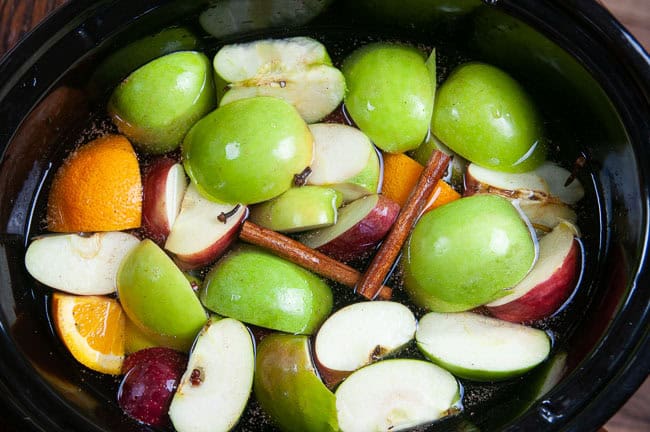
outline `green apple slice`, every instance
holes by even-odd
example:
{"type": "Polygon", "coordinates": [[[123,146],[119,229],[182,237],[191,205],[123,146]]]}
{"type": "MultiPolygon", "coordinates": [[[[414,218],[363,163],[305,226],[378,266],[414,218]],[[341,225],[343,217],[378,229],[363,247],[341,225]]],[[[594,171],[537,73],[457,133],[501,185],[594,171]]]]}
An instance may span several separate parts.
{"type": "Polygon", "coordinates": [[[328,285],[315,275],[292,263],[253,246],[242,245],[220,259],[206,277],[200,295],[201,300],[207,308],[219,314],[262,327],[297,334],[311,334],[325,320],[332,308],[332,293],[328,285]]]}
{"type": "Polygon", "coordinates": [[[449,372],[426,361],[409,359],[397,359],[382,361],[363,368],[350,375],[336,390],[336,403],[339,425],[343,431],[395,431],[409,428],[434,421],[454,411],[454,405],[458,403],[460,398],[459,386],[456,380],[449,372]]]}
{"type": "Polygon", "coordinates": [[[331,123],[318,123],[309,126],[314,139],[314,154],[311,166],[312,172],[307,180],[308,184],[317,185],[326,185],[334,188],[343,193],[343,202],[349,202],[378,191],[381,173],[379,159],[374,146],[368,137],[358,129],[346,125],[331,123]]]}
{"type": "Polygon", "coordinates": [[[338,431],[335,397],[319,379],[311,358],[309,340],[306,336],[273,334],[264,338],[257,349],[256,368],[254,383],[254,393],[261,406],[284,431],[312,432],[338,431]]]}
{"type": "Polygon", "coordinates": [[[290,189],[276,198],[256,206],[250,211],[250,220],[262,226],[275,231],[290,233],[320,228],[335,224],[337,219],[337,210],[342,202],[342,195],[335,190],[330,188],[315,186],[304,186],[290,189]]]}
{"type": "Polygon", "coordinates": [[[548,357],[551,346],[549,337],[544,331],[471,313],[456,313],[446,314],[431,312],[420,319],[416,337],[418,348],[431,360],[460,377],[478,381],[492,381],[505,379],[522,374],[540,364],[548,357]]]}
{"type": "Polygon", "coordinates": [[[180,381],[169,408],[169,415],[176,431],[181,432],[227,432],[234,427],[244,410],[251,392],[255,365],[252,336],[246,327],[240,322],[229,318],[221,319],[212,317],[198,336],[190,355],[186,371],[180,381]]]}
{"type": "Polygon", "coordinates": [[[150,239],[144,239],[123,260],[117,275],[117,286],[120,301],[128,317],[137,325],[146,331],[176,338],[183,347],[189,347],[207,319],[206,313],[194,292],[189,281],[168,255],[150,239]]]}
{"type": "Polygon", "coordinates": [[[103,232],[85,236],[74,234],[61,234],[47,235],[37,238],[29,245],[25,257],[25,265],[30,275],[40,282],[50,287],[76,295],[102,295],[116,292],[116,277],[120,263],[140,241],[137,237],[127,233],[117,232],[103,232]]]}
{"type": "Polygon", "coordinates": [[[317,41],[304,37],[256,41],[250,43],[227,45],[221,48],[215,56],[213,63],[217,78],[219,93],[223,92],[220,99],[220,105],[225,105],[236,100],[258,96],[269,96],[281,98],[294,105],[304,119],[309,123],[320,120],[335,109],[342,101],[345,90],[345,80],[341,72],[331,65],[331,61],[324,46],[317,41]]]}

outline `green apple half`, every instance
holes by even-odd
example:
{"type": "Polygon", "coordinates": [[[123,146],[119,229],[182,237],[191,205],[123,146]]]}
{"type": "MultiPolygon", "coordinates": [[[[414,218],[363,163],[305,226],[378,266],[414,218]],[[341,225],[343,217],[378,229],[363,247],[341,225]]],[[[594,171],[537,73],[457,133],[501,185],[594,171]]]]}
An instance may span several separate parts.
{"type": "Polygon", "coordinates": [[[345,60],[342,68],[348,87],[348,91],[345,96],[345,106],[356,124],[382,150],[393,153],[398,153],[413,149],[420,145],[428,133],[433,109],[433,83],[423,55],[415,49],[407,46],[382,42],[367,45],[355,51],[345,60]]]}
{"type": "Polygon", "coordinates": [[[169,415],[176,431],[181,432],[226,432],[232,429],[238,421],[245,408],[251,392],[253,380],[255,361],[254,348],[251,334],[241,322],[228,318],[223,319],[212,317],[198,335],[188,361],[187,368],[178,385],[169,409],[169,415]]]}
{"type": "Polygon", "coordinates": [[[483,63],[466,63],[456,68],[438,90],[432,120],[432,132],[446,145],[465,158],[484,167],[507,172],[526,172],[534,169],[544,161],[546,152],[541,119],[531,99],[516,81],[498,68],[483,63]]]}
{"type": "Polygon", "coordinates": [[[221,315],[233,318],[262,327],[297,334],[312,334],[330,313],[332,306],[332,293],[328,285],[315,275],[292,263],[253,246],[241,245],[220,259],[206,277],[200,295],[201,300],[207,308],[221,315]]]}
{"type": "Polygon", "coordinates": [[[247,204],[261,202],[276,197],[290,188],[296,174],[300,174],[311,163],[313,151],[313,139],[306,124],[292,105],[280,99],[269,97],[256,97],[236,101],[220,107],[195,124],[185,138],[182,148],[182,154],[184,167],[191,180],[202,194],[216,201],[247,204]]]}
{"type": "Polygon", "coordinates": [[[456,313],[444,314],[431,312],[420,319],[416,336],[418,348],[430,359],[459,377],[479,381],[492,381],[505,379],[522,374],[538,365],[548,357],[551,346],[550,339],[544,331],[472,313],[456,313]]]}
{"type": "Polygon", "coordinates": [[[338,431],[335,397],[319,378],[312,361],[309,340],[307,336],[274,334],[264,338],[257,349],[256,368],[254,383],[254,393],[261,406],[280,427],[284,431],[307,432],[338,431]]]}
{"type": "Polygon", "coordinates": [[[345,80],[341,72],[333,66],[325,47],[318,41],[305,37],[261,40],[248,43],[227,45],[221,48],[215,56],[213,63],[217,78],[220,105],[225,105],[236,100],[258,96],[270,96],[280,98],[294,105],[306,122],[311,123],[318,121],[333,111],[342,101],[345,90],[345,80]]]}
{"type": "Polygon", "coordinates": [[[314,151],[312,163],[310,167],[312,171],[307,179],[307,183],[313,185],[324,185],[334,188],[342,193],[344,202],[350,202],[367,195],[378,193],[381,174],[380,164],[376,149],[368,137],[358,129],[346,125],[333,123],[319,123],[308,126],[314,138],[314,151]]]}
{"type": "Polygon", "coordinates": [[[335,224],[337,220],[337,210],[342,203],[342,195],[332,188],[313,186],[303,186],[290,189],[277,197],[252,208],[249,217],[252,222],[275,231],[291,233],[326,227],[335,224]]]}
{"type": "Polygon", "coordinates": [[[149,239],[144,239],[123,260],[117,275],[117,286],[120,301],[128,318],[144,330],[165,336],[176,338],[183,347],[188,348],[207,320],[207,315],[191,286],[189,281],[172,260],[162,249],[149,239]]]}
{"type": "Polygon", "coordinates": [[[159,154],[168,152],[177,148],[193,124],[216,106],[216,100],[214,86],[209,60],[203,53],[189,51],[182,51],[166,55],[149,62],[132,73],[116,87],[109,100],[107,110],[113,121],[121,132],[134,142],[141,150],[147,153],[159,154]]]}
{"type": "Polygon", "coordinates": [[[460,390],[456,379],[447,371],[426,361],[410,359],[392,359],[378,362],[354,372],[336,389],[336,403],[339,425],[343,431],[395,431],[409,428],[434,421],[451,413],[460,399],[460,390]]]}
{"type": "Polygon", "coordinates": [[[403,263],[405,288],[416,304],[440,312],[454,312],[466,310],[488,303],[507,294],[505,289],[512,287],[522,280],[530,270],[536,258],[537,249],[531,231],[514,206],[507,199],[494,195],[476,195],[471,197],[462,198],[425,214],[417,223],[404,248],[403,263]]]}

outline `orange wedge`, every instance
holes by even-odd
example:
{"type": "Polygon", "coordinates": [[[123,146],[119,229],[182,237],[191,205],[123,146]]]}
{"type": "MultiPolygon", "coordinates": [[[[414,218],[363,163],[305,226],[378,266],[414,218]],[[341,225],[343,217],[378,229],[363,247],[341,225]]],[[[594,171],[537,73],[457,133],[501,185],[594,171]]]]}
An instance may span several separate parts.
{"type": "Polygon", "coordinates": [[[48,199],[47,218],[48,230],[58,232],[82,232],[115,231],[138,228],[141,223],[142,191],[141,177],[137,157],[131,144],[126,138],[120,135],[107,135],[85,144],[69,155],[54,176],[48,199]]]}
{"type": "MultiPolygon", "coordinates": [[[[396,202],[401,206],[405,204],[411,192],[416,185],[420,175],[424,168],[421,164],[404,154],[400,154],[383,153],[384,171],[382,189],[382,194],[388,198],[396,202]]],[[[460,194],[444,181],[440,180],[437,184],[429,199],[424,211],[425,212],[460,198],[460,194]]]]}
{"type": "Polygon", "coordinates": [[[122,364],[124,360],[125,342],[125,316],[119,303],[114,299],[101,296],[77,296],[59,293],[54,293],[52,299],[52,313],[55,328],[59,336],[75,359],[90,369],[103,373],[117,375],[121,373],[122,364]]]}

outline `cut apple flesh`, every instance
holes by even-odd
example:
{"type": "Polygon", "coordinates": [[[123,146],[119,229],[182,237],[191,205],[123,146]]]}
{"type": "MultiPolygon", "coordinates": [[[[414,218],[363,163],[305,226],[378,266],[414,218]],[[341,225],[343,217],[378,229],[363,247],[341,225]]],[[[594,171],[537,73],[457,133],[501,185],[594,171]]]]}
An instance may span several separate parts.
{"type": "Polygon", "coordinates": [[[375,148],[368,137],[358,129],[345,125],[333,123],[320,123],[308,126],[314,138],[314,154],[311,166],[312,172],[307,180],[308,184],[329,186],[341,191],[345,202],[352,201],[366,195],[377,192],[379,185],[380,169],[379,160],[375,148]]]}
{"type": "Polygon", "coordinates": [[[430,312],[420,319],[416,337],[418,348],[430,359],[459,377],[479,381],[493,381],[519,375],[531,369],[546,359],[550,351],[550,340],[546,333],[540,330],[471,313],[440,313],[430,312]]]}
{"type": "Polygon", "coordinates": [[[518,173],[507,173],[488,169],[472,163],[468,165],[466,173],[466,194],[483,193],[492,193],[504,196],[509,198],[530,199],[546,199],[549,194],[549,189],[546,181],[534,172],[518,173]]]}
{"type": "Polygon", "coordinates": [[[345,90],[345,80],[341,72],[331,65],[331,61],[323,45],[311,38],[300,37],[288,39],[265,40],[242,44],[226,45],[216,54],[213,64],[218,78],[226,83],[226,90],[220,101],[221,106],[237,100],[257,96],[271,96],[280,98],[294,105],[304,119],[310,123],[317,121],[336,109],[342,100],[345,90]]]}
{"type": "Polygon", "coordinates": [[[399,212],[399,205],[385,197],[374,194],[356,200],[339,210],[337,223],[333,226],[313,231],[300,236],[299,240],[305,244],[337,259],[345,261],[355,258],[366,251],[372,249],[389,231],[399,212]]]}
{"type": "Polygon", "coordinates": [[[577,228],[572,224],[566,221],[562,221],[548,234],[539,240],[539,257],[529,274],[513,288],[509,290],[509,294],[487,305],[490,311],[495,317],[509,321],[516,322],[530,321],[543,318],[553,313],[569,296],[573,288],[578,275],[580,251],[578,244],[574,237],[578,235],[577,228]]]}
{"type": "Polygon", "coordinates": [[[31,243],[27,250],[25,258],[25,264],[28,271],[35,279],[47,286],[76,295],[101,295],[116,292],[116,276],[123,258],[141,241],[136,237],[130,234],[119,232],[103,232],[85,236],[74,234],[58,234],[42,236],[31,243]]]}
{"type": "Polygon", "coordinates": [[[384,301],[356,303],[342,308],[326,320],[321,327],[316,337],[315,346],[315,354],[318,362],[326,368],[337,371],[353,371],[380,358],[391,353],[405,345],[413,338],[416,327],[416,321],[412,312],[405,306],[399,303],[384,301]]]}
{"type": "Polygon", "coordinates": [[[164,241],[168,235],[180,210],[182,201],[187,187],[187,180],[182,165],[169,158],[162,158],[152,164],[147,171],[143,183],[143,207],[142,211],[143,225],[148,234],[157,240],[164,241]]]}
{"type": "Polygon", "coordinates": [[[575,204],[584,197],[584,188],[578,179],[574,179],[567,185],[564,183],[570,178],[571,173],[567,170],[552,162],[546,162],[535,170],[535,173],[546,181],[550,194],[558,198],[563,202],[570,205],[575,204]]]}
{"type": "Polygon", "coordinates": [[[187,369],[182,377],[171,404],[169,414],[175,429],[179,432],[215,432],[231,430],[238,421],[247,403],[252,389],[254,366],[254,349],[251,334],[241,322],[228,318],[222,319],[212,318],[199,334],[189,358],[187,369]]]}
{"type": "Polygon", "coordinates": [[[216,202],[206,199],[198,191],[193,183],[188,187],[183,199],[180,212],[173,226],[165,244],[165,249],[174,254],[179,265],[184,269],[190,269],[200,267],[213,261],[221,255],[236,238],[239,225],[247,213],[247,206],[216,202]]]}
{"type": "Polygon", "coordinates": [[[459,400],[459,387],[455,378],[448,372],[428,362],[408,359],[384,360],[353,372],[336,390],[336,403],[339,424],[342,430],[347,432],[386,431],[400,430],[431,422],[447,415],[459,400]]]}
{"type": "Polygon", "coordinates": [[[545,233],[549,232],[563,220],[575,224],[577,221],[577,215],[575,211],[563,203],[551,201],[525,200],[518,200],[517,205],[528,219],[533,227],[545,233]]]}

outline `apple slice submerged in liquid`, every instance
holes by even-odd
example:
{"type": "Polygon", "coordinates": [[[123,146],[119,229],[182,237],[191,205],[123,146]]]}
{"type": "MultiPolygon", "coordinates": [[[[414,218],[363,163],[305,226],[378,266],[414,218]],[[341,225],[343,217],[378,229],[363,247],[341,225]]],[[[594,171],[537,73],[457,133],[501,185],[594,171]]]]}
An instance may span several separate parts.
{"type": "Polygon", "coordinates": [[[376,246],[388,232],[397,218],[400,209],[398,204],[383,196],[374,194],[359,199],[347,205],[339,210],[338,219],[336,225],[300,235],[299,240],[306,245],[341,261],[347,261],[358,258],[376,246]]]}
{"type": "Polygon", "coordinates": [[[539,242],[539,257],[529,274],[513,288],[509,290],[509,294],[487,305],[491,314],[500,319],[513,322],[521,322],[541,319],[555,312],[570,295],[574,287],[579,271],[580,247],[574,237],[578,235],[577,228],[565,220],[555,227],[552,232],[541,238],[539,242]]]}
{"type": "Polygon", "coordinates": [[[384,431],[400,430],[431,422],[449,414],[460,399],[459,385],[454,377],[447,371],[426,361],[409,359],[395,359],[382,361],[363,368],[350,375],[336,390],[336,404],[341,430],[362,432],[379,430],[384,431]]]}
{"type": "Polygon", "coordinates": [[[254,351],[252,338],[247,328],[240,322],[229,318],[221,319],[213,317],[208,322],[197,338],[184,373],[171,403],[169,415],[177,432],[225,432],[232,429],[243,412],[249,398],[252,388],[254,367],[254,351]]]}
{"type": "Polygon", "coordinates": [[[314,353],[322,376],[329,385],[333,385],[355,370],[394,352],[402,347],[412,340],[416,329],[416,321],[412,312],[405,306],[399,303],[386,301],[364,302],[352,304],[341,309],[327,319],[316,334],[314,353]]]}
{"type": "Polygon", "coordinates": [[[187,180],[182,165],[172,159],[164,157],[156,160],[146,168],[143,178],[143,195],[142,218],[143,227],[148,236],[158,244],[164,243],[180,210],[181,204],[187,188],[187,180]]]}
{"type": "Polygon", "coordinates": [[[73,294],[82,295],[103,295],[115,292],[117,287],[115,282],[119,267],[124,257],[135,247],[140,243],[139,239],[131,234],[120,232],[102,232],[90,235],[66,234],[45,235],[36,239],[29,245],[25,257],[25,265],[30,275],[40,282],[50,287],[73,294]]]}
{"type": "Polygon", "coordinates": [[[187,189],[178,215],[165,244],[165,249],[173,254],[178,265],[185,270],[199,268],[214,261],[225,252],[232,242],[236,239],[240,225],[247,213],[247,207],[242,205],[215,202],[203,197],[192,182],[187,189]]]}
{"type": "Polygon", "coordinates": [[[358,129],[346,125],[329,123],[310,124],[310,130],[314,138],[314,156],[311,166],[312,172],[307,179],[308,184],[330,186],[341,192],[346,203],[367,195],[377,193],[381,173],[379,159],[375,148],[368,137],[358,129]]]}
{"type": "Polygon", "coordinates": [[[255,395],[261,406],[282,429],[288,431],[338,431],[335,397],[327,388],[318,376],[310,355],[309,337],[297,335],[274,334],[264,338],[257,349],[254,389],[255,395]]]}
{"type": "Polygon", "coordinates": [[[430,312],[420,319],[416,336],[418,348],[430,359],[459,377],[477,381],[492,381],[504,379],[522,374],[536,366],[546,359],[550,351],[551,344],[548,335],[540,330],[471,313],[442,313],[430,312]]]}

